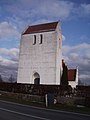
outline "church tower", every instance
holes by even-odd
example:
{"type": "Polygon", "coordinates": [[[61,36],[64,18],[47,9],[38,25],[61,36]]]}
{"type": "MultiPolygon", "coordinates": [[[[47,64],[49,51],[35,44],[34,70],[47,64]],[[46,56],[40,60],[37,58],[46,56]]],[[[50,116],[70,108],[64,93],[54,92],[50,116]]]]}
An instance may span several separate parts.
{"type": "Polygon", "coordinates": [[[54,22],[50,23],[41,24],[30,26],[23,32],[21,36],[20,49],[19,63],[18,72],[17,83],[37,84],[54,85],[60,85],[60,80],[62,73],[62,38],[60,26],[60,22],[54,22]]]}

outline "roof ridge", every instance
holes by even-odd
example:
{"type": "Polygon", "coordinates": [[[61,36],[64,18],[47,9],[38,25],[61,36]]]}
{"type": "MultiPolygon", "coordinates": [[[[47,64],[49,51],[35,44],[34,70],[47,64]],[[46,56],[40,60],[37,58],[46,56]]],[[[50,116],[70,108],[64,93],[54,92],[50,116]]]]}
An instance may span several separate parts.
{"type": "Polygon", "coordinates": [[[28,27],[30,27],[34,26],[45,25],[49,24],[58,23],[60,21],[55,21],[51,22],[47,22],[43,23],[39,24],[41,23],[37,24],[33,24],[28,27]]]}

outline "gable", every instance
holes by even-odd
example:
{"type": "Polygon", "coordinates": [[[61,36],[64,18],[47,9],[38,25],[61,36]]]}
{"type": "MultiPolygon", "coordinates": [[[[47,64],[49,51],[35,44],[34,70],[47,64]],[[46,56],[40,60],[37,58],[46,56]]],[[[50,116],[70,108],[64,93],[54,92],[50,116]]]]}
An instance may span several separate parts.
{"type": "Polygon", "coordinates": [[[75,81],[76,75],[76,69],[69,69],[68,72],[68,81],[75,81]]]}

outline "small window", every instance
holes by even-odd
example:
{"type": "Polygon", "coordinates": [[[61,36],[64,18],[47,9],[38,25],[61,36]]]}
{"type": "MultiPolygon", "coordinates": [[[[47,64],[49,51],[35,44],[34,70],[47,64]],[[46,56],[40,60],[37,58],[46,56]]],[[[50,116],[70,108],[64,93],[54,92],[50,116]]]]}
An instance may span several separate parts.
{"type": "Polygon", "coordinates": [[[43,37],[42,33],[40,36],[40,40],[39,44],[42,44],[43,37]]]}
{"type": "Polygon", "coordinates": [[[36,35],[34,35],[33,44],[34,46],[36,43],[36,35]]]}

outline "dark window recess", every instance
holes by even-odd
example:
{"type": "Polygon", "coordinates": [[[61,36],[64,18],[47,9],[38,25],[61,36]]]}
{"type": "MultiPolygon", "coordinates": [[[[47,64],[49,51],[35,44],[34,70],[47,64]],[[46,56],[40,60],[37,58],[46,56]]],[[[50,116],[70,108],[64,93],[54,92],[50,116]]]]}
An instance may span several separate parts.
{"type": "Polygon", "coordinates": [[[34,80],[34,84],[37,85],[41,84],[40,83],[40,78],[35,78],[34,80]]]}
{"type": "Polygon", "coordinates": [[[33,44],[34,46],[36,43],[36,35],[34,35],[33,44]]]}
{"type": "Polygon", "coordinates": [[[40,38],[40,44],[42,44],[43,36],[41,33],[40,38]]]}

